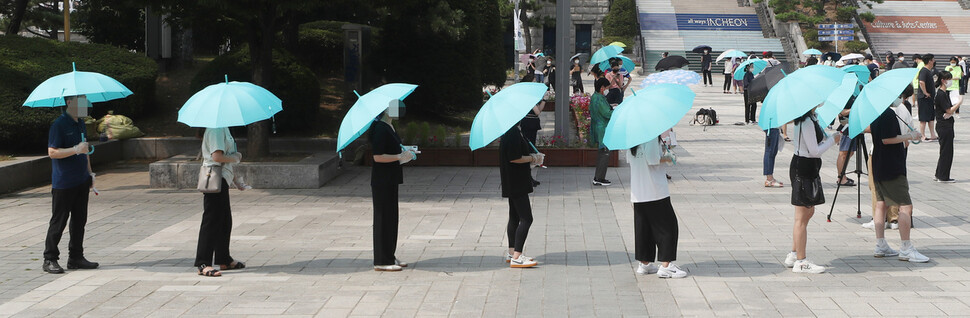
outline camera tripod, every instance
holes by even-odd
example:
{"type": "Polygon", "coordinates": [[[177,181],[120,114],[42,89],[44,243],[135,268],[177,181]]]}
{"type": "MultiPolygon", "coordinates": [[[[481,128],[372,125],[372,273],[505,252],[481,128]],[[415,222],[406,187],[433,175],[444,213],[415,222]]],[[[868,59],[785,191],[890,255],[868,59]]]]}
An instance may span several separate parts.
{"type": "MultiPolygon", "coordinates": [[[[862,170],[864,166],[868,169],[867,165],[863,164],[863,155],[867,163],[869,159],[869,155],[864,137],[864,134],[861,133],[853,138],[851,142],[856,144],[856,165],[855,170],[847,173],[855,173],[859,182],[856,183],[857,191],[857,218],[861,218],[861,175],[867,175],[868,177],[870,171],[865,172],[862,170]]],[[[846,171],[850,158],[848,154],[843,163],[839,176],[838,186],[827,218],[827,222],[831,222],[831,217],[838,198],[839,191],[842,186],[842,176],[846,175],[846,171]]]]}

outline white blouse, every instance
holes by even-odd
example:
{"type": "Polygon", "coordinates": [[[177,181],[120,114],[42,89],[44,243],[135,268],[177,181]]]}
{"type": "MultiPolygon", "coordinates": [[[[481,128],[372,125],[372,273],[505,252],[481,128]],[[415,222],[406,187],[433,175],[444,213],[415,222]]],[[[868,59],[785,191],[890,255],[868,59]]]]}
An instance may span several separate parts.
{"type": "Polygon", "coordinates": [[[228,128],[207,128],[203,136],[201,148],[204,166],[215,166],[220,165],[223,167],[222,172],[223,177],[231,186],[234,181],[234,165],[230,163],[220,163],[213,160],[212,153],[219,150],[223,151],[224,155],[229,155],[237,152],[236,144],[228,128]]]}
{"type": "Polygon", "coordinates": [[[815,113],[813,112],[810,118],[800,122],[796,122],[794,126],[793,144],[795,145],[795,155],[808,158],[820,158],[823,153],[834,144],[834,137],[827,135],[822,129],[823,139],[821,143],[816,142],[817,139],[815,127],[818,125],[815,113]]]}
{"type": "Polygon", "coordinates": [[[626,158],[630,165],[631,177],[631,202],[635,203],[656,201],[666,198],[670,196],[666,176],[666,169],[660,162],[662,152],[659,140],[655,140],[644,143],[640,145],[636,156],[632,155],[632,151],[626,151],[626,158]]]}

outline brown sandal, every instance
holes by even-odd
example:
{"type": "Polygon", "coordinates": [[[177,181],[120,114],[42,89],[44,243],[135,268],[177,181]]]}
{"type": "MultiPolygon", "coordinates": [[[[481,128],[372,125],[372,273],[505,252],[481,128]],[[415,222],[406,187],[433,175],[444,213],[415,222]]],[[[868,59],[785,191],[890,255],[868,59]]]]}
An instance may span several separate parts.
{"type": "Polygon", "coordinates": [[[203,264],[199,266],[199,270],[198,275],[209,277],[221,277],[221,273],[219,270],[203,264]],[[206,271],[205,268],[210,268],[210,270],[206,271]]]}
{"type": "Polygon", "coordinates": [[[776,180],[772,180],[770,181],[765,181],[765,184],[764,184],[766,188],[770,188],[774,187],[777,188],[781,188],[783,187],[783,183],[779,182],[776,180]]]}

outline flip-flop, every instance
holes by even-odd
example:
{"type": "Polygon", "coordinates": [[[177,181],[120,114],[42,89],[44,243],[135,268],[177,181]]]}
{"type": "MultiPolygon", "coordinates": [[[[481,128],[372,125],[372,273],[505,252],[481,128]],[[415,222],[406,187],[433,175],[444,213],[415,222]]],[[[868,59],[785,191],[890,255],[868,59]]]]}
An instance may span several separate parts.
{"type": "Polygon", "coordinates": [[[209,266],[205,265],[200,265],[198,275],[202,276],[211,277],[221,277],[221,273],[218,269],[214,268],[211,269],[205,272],[205,268],[209,266]]]}
{"type": "Polygon", "coordinates": [[[768,188],[781,188],[783,187],[783,183],[777,181],[777,180],[774,180],[770,181],[766,181],[765,183],[765,187],[768,188]]]}

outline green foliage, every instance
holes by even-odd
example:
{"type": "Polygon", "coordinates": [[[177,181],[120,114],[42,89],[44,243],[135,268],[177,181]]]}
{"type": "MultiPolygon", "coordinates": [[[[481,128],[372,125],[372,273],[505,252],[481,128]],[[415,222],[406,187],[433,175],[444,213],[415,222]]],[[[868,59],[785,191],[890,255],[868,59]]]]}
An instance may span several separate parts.
{"type": "Polygon", "coordinates": [[[339,71],[342,65],[343,55],[344,36],[341,27],[347,22],[329,21],[315,21],[300,26],[298,39],[300,50],[294,53],[303,63],[309,66],[313,69],[325,73],[339,71]]]}
{"type": "Polygon", "coordinates": [[[106,45],[73,42],[67,43],[38,38],[24,38],[16,36],[0,36],[0,114],[0,147],[7,149],[35,149],[45,144],[50,123],[61,113],[55,109],[30,108],[21,106],[33,89],[47,78],[71,71],[71,62],[75,62],[79,71],[89,71],[101,73],[116,79],[128,87],[135,94],[126,98],[97,104],[91,111],[91,116],[100,117],[110,111],[136,119],[153,107],[155,95],[155,80],[158,71],[155,63],[146,57],[106,45]]]}
{"type": "Polygon", "coordinates": [[[776,14],[776,19],[783,21],[793,22],[797,22],[805,20],[807,16],[800,12],[791,11],[787,12],[781,13],[776,14]]]}
{"type": "MultiPolygon", "coordinates": [[[[295,57],[283,50],[276,50],[273,54],[273,65],[275,73],[275,79],[272,86],[267,88],[283,101],[283,110],[275,116],[277,131],[304,131],[309,129],[316,123],[320,102],[320,85],[312,71],[296,61],[295,57]]],[[[227,74],[230,81],[252,82],[252,64],[248,47],[244,47],[229,54],[218,57],[201,69],[193,79],[190,86],[191,91],[198,91],[209,85],[224,82],[227,74]]]]}
{"type": "Polygon", "coordinates": [[[421,122],[418,126],[417,137],[416,144],[422,146],[428,146],[431,136],[431,130],[429,122],[421,122]]]}
{"type": "Polygon", "coordinates": [[[838,7],[836,13],[836,17],[839,22],[847,22],[852,21],[853,17],[855,13],[856,9],[855,7],[838,7]]]}
{"type": "Polygon", "coordinates": [[[494,1],[480,1],[480,5],[479,12],[482,16],[482,42],[478,44],[482,54],[479,62],[483,85],[503,85],[507,78],[505,70],[503,35],[505,28],[500,18],[498,4],[494,1]]]}
{"type": "Polygon", "coordinates": [[[75,29],[86,37],[92,42],[112,45],[131,50],[144,51],[145,21],[144,5],[132,0],[86,0],[79,2],[72,22],[76,25],[71,29],[75,29]]]}
{"type": "Polygon", "coordinates": [[[412,121],[407,124],[405,129],[403,133],[404,134],[403,138],[403,142],[409,144],[417,144],[418,123],[412,121]]]}
{"type": "Polygon", "coordinates": [[[462,142],[462,134],[460,131],[456,130],[452,139],[452,143],[454,147],[458,148],[462,146],[461,144],[462,142]]]}
{"type": "Polygon", "coordinates": [[[632,49],[634,41],[633,37],[615,36],[605,36],[599,39],[598,44],[605,46],[611,43],[616,42],[621,42],[627,45],[624,49],[623,53],[632,53],[632,49]]]}
{"type": "Polygon", "coordinates": [[[873,22],[875,19],[875,14],[874,14],[871,12],[863,12],[865,13],[860,13],[859,15],[861,19],[867,22],[873,22]]]}
{"type": "Polygon", "coordinates": [[[433,131],[432,138],[432,146],[437,147],[442,147],[447,137],[447,131],[445,127],[441,125],[437,125],[433,131]]]}
{"type": "Polygon", "coordinates": [[[859,41],[849,41],[844,43],[844,45],[845,49],[849,52],[861,52],[869,48],[869,44],[865,42],[859,41]]]}
{"type": "Polygon", "coordinates": [[[603,30],[604,36],[612,36],[632,38],[639,34],[639,27],[636,12],[636,8],[634,0],[614,0],[603,22],[603,30]]]}

